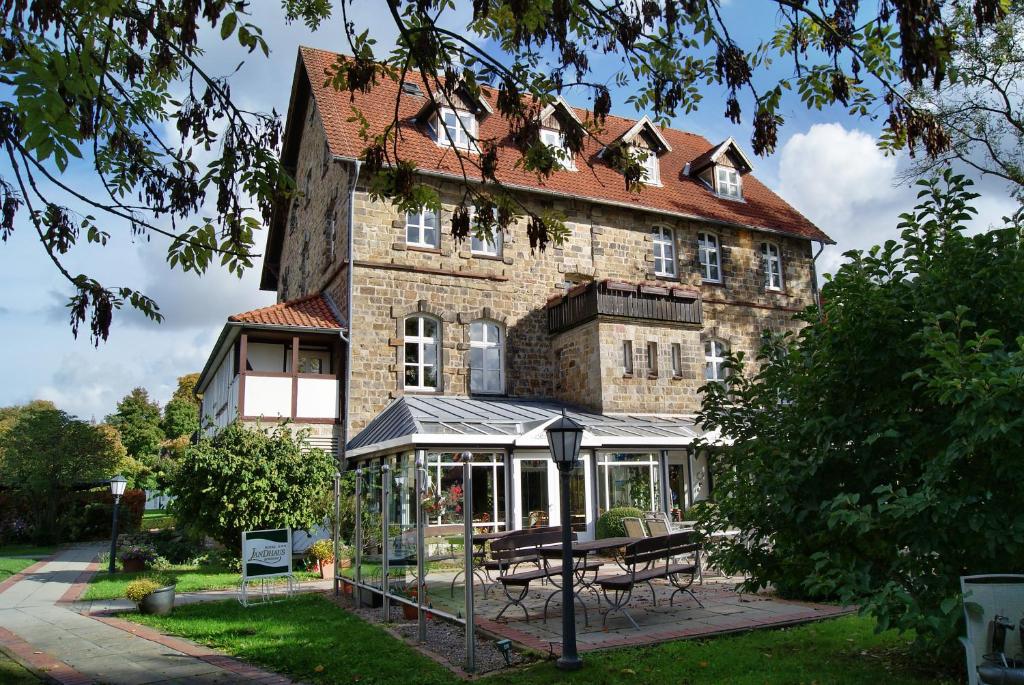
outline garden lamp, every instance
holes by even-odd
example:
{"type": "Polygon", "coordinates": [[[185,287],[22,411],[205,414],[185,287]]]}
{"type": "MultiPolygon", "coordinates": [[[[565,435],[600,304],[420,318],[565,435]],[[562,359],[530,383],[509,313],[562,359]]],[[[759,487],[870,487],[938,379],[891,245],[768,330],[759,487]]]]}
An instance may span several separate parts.
{"type": "Polygon", "coordinates": [[[552,457],[559,470],[560,480],[560,501],[562,537],[562,654],[555,664],[562,670],[577,670],[583,665],[577,653],[575,621],[574,586],[573,580],[574,570],[570,508],[570,480],[572,472],[578,461],[584,428],[581,424],[569,418],[563,409],[561,416],[546,427],[547,438],[552,457]]]}
{"type": "Polygon", "coordinates": [[[122,475],[118,474],[109,481],[110,491],[114,498],[113,512],[112,517],[112,534],[110,555],[108,571],[112,575],[116,570],[116,551],[118,531],[118,520],[119,502],[126,489],[127,481],[122,475]]]}

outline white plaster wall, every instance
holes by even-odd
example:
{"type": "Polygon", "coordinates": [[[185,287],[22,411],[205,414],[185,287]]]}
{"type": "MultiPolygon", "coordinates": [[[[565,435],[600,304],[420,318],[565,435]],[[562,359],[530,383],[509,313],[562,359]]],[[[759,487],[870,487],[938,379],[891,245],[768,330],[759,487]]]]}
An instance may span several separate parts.
{"type": "Polygon", "coordinates": [[[285,346],[281,344],[263,343],[250,343],[247,345],[248,353],[248,360],[252,371],[259,371],[280,372],[284,371],[285,355],[285,346]]]}
{"type": "Polygon", "coordinates": [[[298,378],[297,416],[304,418],[338,418],[339,385],[337,380],[323,379],[298,378]]]}
{"type": "Polygon", "coordinates": [[[287,417],[291,415],[291,391],[292,379],[285,377],[270,377],[246,376],[244,411],[247,416],[282,417],[287,417]]]}

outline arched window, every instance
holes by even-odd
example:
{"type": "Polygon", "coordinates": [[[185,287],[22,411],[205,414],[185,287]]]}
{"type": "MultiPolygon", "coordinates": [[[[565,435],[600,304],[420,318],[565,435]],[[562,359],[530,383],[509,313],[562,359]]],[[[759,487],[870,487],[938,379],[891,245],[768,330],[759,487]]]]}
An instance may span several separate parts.
{"type": "Polygon", "coordinates": [[[437,390],[440,376],[439,344],[440,340],[440,324],[436,319],[422,315],[414,315],[405,318],[404,353],[404,388],[412,390],[437,390]]]}
{"type": "Polygon", "coordinates": [[[761,244],[762,252],[762,260],[765,277],[765,288],[772,290],[782,290],[783,284],[781,258],[781,251],[777,244],[766,242],[761,244]]]}
{"type": "Polygon", "coordinates": [[[500,394],[504,392],[504,333],[501,326],[494,321],[478,320],[470,323],[470,392],[476,394],[500,394]]]}
{"type": "Polygon", "coordinates": [[[721,265],[719,243],[718,237],[715,234],[706,232],[699,232],[697,236],[698,238],[698,255],[702,273],[701,273],[703,280],[711,282],[721,282],[721,265]]]}
{"type": "Polygon", "coordinates": [[[721,382],[725,380],[728,371],[723,366],[728,350],[727,345],[722,341],[715,339],[705,341],[705,380],[709,382],[721,382]]]}
{"type": "Polygon", "coordinates": [[[676,255],[674,233],[671,228],[656,226],[652,228],[654,267],[655,274],[659,276],[676,277],[676,255]]]}

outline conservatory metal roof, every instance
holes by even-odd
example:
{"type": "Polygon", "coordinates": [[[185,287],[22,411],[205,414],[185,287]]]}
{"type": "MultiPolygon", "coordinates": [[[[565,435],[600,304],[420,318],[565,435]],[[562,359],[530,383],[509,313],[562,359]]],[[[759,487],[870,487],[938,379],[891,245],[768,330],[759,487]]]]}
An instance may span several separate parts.
{"type": "Polygon", "coordinates": [[[402,448],[419,446],[468,445],[520,447],[547,447],[544,427],[561,415],[562,411],[585,427],[583,447],[679,447],[688,445],[701,434],[691,417],[678,415],[598,414],[567,404],[549,400],[489,399],[454,396],[404,396],[394,400],[348,443],[347,452],[350,457],[357,458],[402,448]]]}

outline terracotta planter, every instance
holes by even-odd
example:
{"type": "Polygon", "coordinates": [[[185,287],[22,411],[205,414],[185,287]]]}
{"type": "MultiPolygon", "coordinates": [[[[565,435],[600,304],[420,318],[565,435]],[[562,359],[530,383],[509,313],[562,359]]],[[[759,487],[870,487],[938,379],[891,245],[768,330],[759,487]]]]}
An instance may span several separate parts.
{"type": "Polygon", "coordinates": [[[351,558],[346,557],[340,560],[340,568],[343,569],[351,568],[353,562],[351,558]]]}
{"type": "Polygon", "coordinates": [[[169,615],[173,611],[175,592],[175,585],[171,585],[157,589],[138,603],[139,613],[163,616],[169,615]]]}
{"type": "Polygon", "coordinates": [[[319,562],[319,568],[320,574],[322,579],[333,579],[335,574],[335,566],[334,562],[319,562]]]}
{"type": "Polygon", "coordinates": [[[122,561],[123,572],[141,572],[146,570],[146,562],[141,559],[127,559],[122,561]]]}

